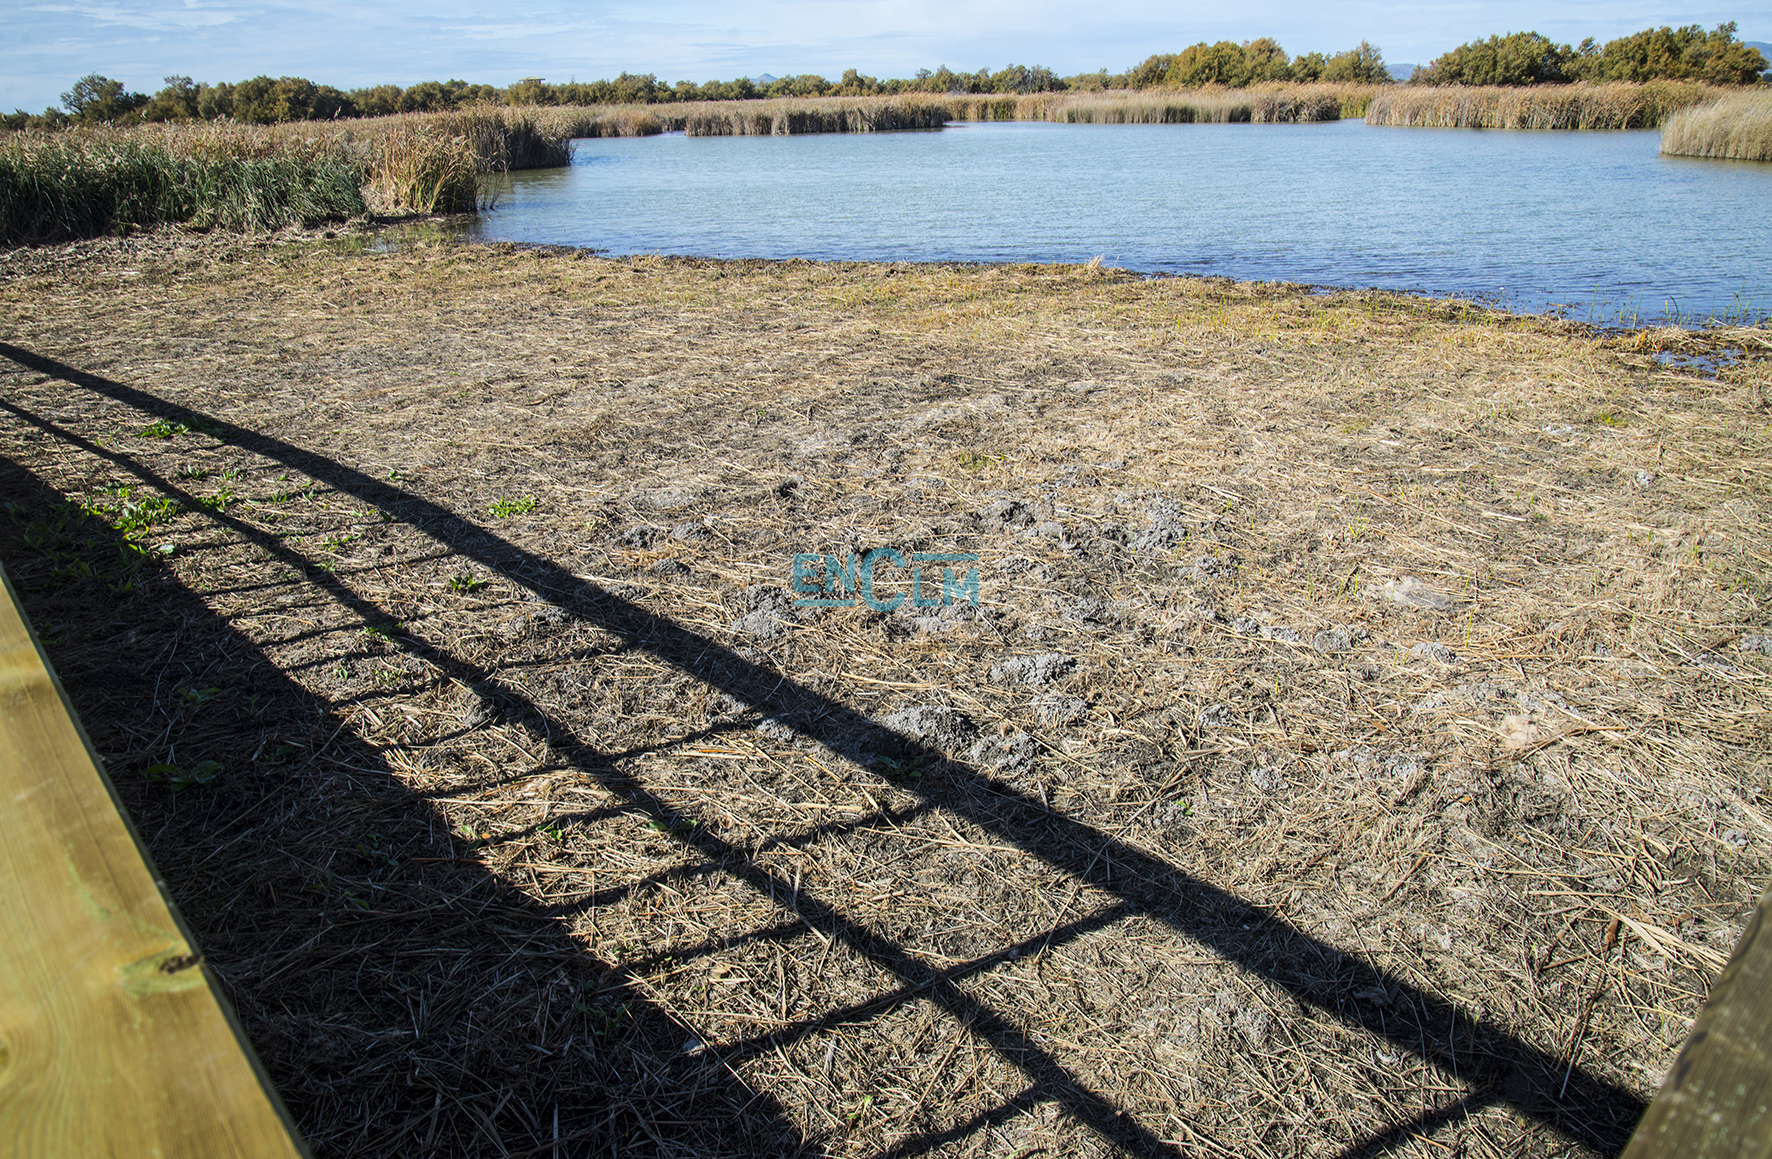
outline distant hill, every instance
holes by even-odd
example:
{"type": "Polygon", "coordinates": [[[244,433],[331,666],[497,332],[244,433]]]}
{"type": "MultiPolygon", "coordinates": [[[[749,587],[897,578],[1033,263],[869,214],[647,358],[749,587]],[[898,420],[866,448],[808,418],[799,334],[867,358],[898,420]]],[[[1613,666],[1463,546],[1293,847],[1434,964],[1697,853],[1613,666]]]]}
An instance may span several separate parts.
{"type": "Polygon", "coordinates": [[[766,89],[769,85],[774,83],[778,78],[772,75],[765,73],[749,79],[760,89],[766,89]]]}
{"type": "Polygon", "coordinates": [[[1409,80],[1418,66],[1412,63],[1387,63],[1387,70],[1392,79],[1397,82],[1405,82],[1409,80]]]}

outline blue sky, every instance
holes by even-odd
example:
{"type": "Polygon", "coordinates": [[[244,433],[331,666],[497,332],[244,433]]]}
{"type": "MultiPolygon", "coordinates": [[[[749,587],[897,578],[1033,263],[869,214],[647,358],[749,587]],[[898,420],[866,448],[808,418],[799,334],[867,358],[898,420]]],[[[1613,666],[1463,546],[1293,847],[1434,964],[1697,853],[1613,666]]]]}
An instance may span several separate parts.
{"type": "Polygon", "coordinates": [[[275,0],[0,0],[0,109],[42,110],[89,71],[123,80],[131,90],[153,92],[170,73],[210,82],[295,74],[343,88],[453,77],[501,86],[525,76],[588,80],[630,70],[672,81],[811,72],[834,78],[849,66],[878,77],[911,75],[918,67],[999,68],[1008,63],[1043,64],[1063,74],[1130,67],[1153,52],[1174,51],[1194,42],[1272,36],[1290,52],[1343,50],[1365,39],[1381,47],[1387,61],[1422,63],[1449,47],[1489,34],[1534,29],[1560,41],[1603,40],[1651,26],[1738,21],[1743,40],[1772,40],[1772,2],[1758,0],[1750,7],[1664,7],[1652,0],[1516,2],[1356,0],[1252,0],[1233,7],[1188,0],[863,0],[668,0],[651,4],[550,0],[379,2],[275,0]]]}

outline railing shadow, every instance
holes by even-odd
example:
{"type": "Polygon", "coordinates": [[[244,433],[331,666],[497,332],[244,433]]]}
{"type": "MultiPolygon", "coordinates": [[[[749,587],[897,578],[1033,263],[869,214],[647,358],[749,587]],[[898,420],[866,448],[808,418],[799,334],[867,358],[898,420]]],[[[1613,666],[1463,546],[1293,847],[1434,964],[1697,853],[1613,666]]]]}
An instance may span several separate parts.
{"type": "Polygon", "coordinates": [[[101,752],[112,759],[165,732],[184,752],[222,762],[227,772],[198,792],[179,793],[113,767],[113,780],[315,1155],[806,1154],[811,1150],[767,1093],[750,1089],[711,1059],[686,1059],[680,1047],[690,1032],[569,935],[558,914],[463,856],[431,802],[404,789],[375,747],[338,729],[329,707],[275,668],[257,647],[176,582],[151,577],[133,598],[119,598],[102,583],[103,557],[118,558],[121,537],[14,461],[0,455],[0,551],[32,621],[61,641],[48,644],[68,691],[101,752]],[[203,682],[252,691],[254,708],[212,702],[175,725],[175,688],[155,686],[158,640],[178,634],[178,660],[200,656],[203,682]],[[3,504],[17,504],[32,522],[66,515],[71,544],[62,561],[98,557],[100,580],[45,584],[53,566],[23,540],[3,504]],[[250,881],[217,881],[204,862],[235,844],[249,848],[250,881]],[[305,749],[302,760],[252,758],[267,734],[305,749]],[[476,992],[475,981],[496,977],[499,987],[476,992]]]}
{"type": "MultiPolygon", "coordinates": [[[[1116,900],[1105,921],[1142,912],[1288,992],[1302,1008],[1388,1042],[1392,1050],[1420,1058],[1456,1083],[1477,1088],[1466,1107],[1505,1103],[1571,1141],[1607,1153],[1621,1148],[1645,1106],[1637,1096],[1351,954],[1328,945],[1284,919],[1039,801],[1012,786],[892,734],[849,706],[809,689],[707,637],[599,587],[427,500],[320,455],[0,342],[0,355],[59,380],[164,419],[205,425],[235,443],[415,525],[452,550],[762,712],[791,715],[805,735],[838,753],[855,756],[889,747],[926,760],[939,773],[923,777],[913,792],[1116,900]],[[1388,994],[1394,1003],[1390,1017],[1350,994],[1388,994]]],[[[870,1015],[912,998],[940,1006],[1027,1075],[1033,1086],[1016,1101],[1054,1102],[1107,1140],[1138,1154],[1171,1153],[1175,1148],[1107,1095],[1090,1089],[1004,1017],[959,989],[956,977],[928,966],[912,951],[776,875],[702,826],[678,837],[687,848],[777,902],[806,924],[845,943],[897,977],[901,987],[857,1014],[870,1015]]],[[[454,679],[513,702],[541,718],[565,757],[637,811],[672,820],[681,813],[572,732],[479,667],[416,639],[407,646],[454,679]]],[[[367,619],[382,611],[325,573],[307,577],[367,619]]],[[[2,406],[62,440],[114,459],[119,457],[9,403],[2,406]]],[[[1388,1126],[1352,1144],[1348,1154],[1381,1154],[1403,1138],[1388,1126]]],[[[242,522],[214,512],[213,517],[273,553],[290,549],[242,522]]],[[[732,1047],[732,1057],[810,1032],[811,1022],[732,1047]]],[[[892,1154],[914,1154],[942,1144],[951,1130],[896,1145],[892,1154]]],[[[120,463],[170,495],[179,489],[134,463],[120,463]]],[[[1046,943],[1096,926],[1087,919],[1041,936],[1046,943]]]]}

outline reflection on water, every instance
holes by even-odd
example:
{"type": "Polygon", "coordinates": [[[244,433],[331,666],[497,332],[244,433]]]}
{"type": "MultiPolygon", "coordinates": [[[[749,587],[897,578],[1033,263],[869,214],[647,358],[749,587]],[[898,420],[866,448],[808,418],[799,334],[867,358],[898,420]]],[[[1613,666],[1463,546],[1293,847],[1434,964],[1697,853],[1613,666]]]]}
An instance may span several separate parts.
{"type": "Polygon", "coordinates": [[[612,253],[885,261],[1086,262],[1100,254],[1104,264],[1146,272],[1198,274],[1452,294],[1597,322],[1762,322],[1772,309],[1772,165],[1661,158],[1656,132],[1572,133],[1374,128],[1357,121],[1314,125],[1093,126],[1036,123],[964,124],[936,132],[748,138],[665,137],[581,141],[570,169],[517,173],[499,182],[497,207],[468,227],[474,238],[587,246],[612,253]]]}

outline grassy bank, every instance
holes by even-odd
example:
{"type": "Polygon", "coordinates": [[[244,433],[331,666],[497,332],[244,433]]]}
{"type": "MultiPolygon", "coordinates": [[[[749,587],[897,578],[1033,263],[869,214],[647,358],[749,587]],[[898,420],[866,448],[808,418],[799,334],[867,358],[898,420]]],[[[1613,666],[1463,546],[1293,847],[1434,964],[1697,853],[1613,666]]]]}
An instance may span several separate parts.
{"type": "Polygon", "coordinates": [[[1731,94],[1719,100],[1679,111],[1669,119],[1662,132],[1661,152],[1669,155],[1761,161],[1772,161],[1772,92],[1754,91],[1731,94]]]}
{"type": "Polygon", "coordinates": [[[1716,99],[1732,90],[1695,82],[1661,82],[1547,85],[1520,87],[1440,86],[1436,87],[1394,86],[1376,93],[1364,114],[1368,125],[1443,128],[1611,130],[1657,127],[1680,109],[1716,99]]]}
{"type": "Polygon", "coordinates": [[[113,239],[0,253],[0,554],[172,895],[317,1156],[1051,1154],[1197,1154],[1271,1158],[1359,1153],[1486,1158],[1615,1155],[1676,1052],[1772,868],[1772,381],[1765,332],[1617,337],[1449,302],[1055,267],[708,262],[445,244],[367,249],[220,234],[113,239]],[[914,608],[907,569],[881,566],[898,609],[791,607],[794,555],[880,548],[978,556],[980,605],[914,608]],[[1674,370],[1653,357],[1660,338],[1745,348],[1716,379],[1674,370]],[[148,533],[155,561],[119,576],[119,543],[148,533]],[[165,766],[214,774],[174,786],[165,766]]]}

